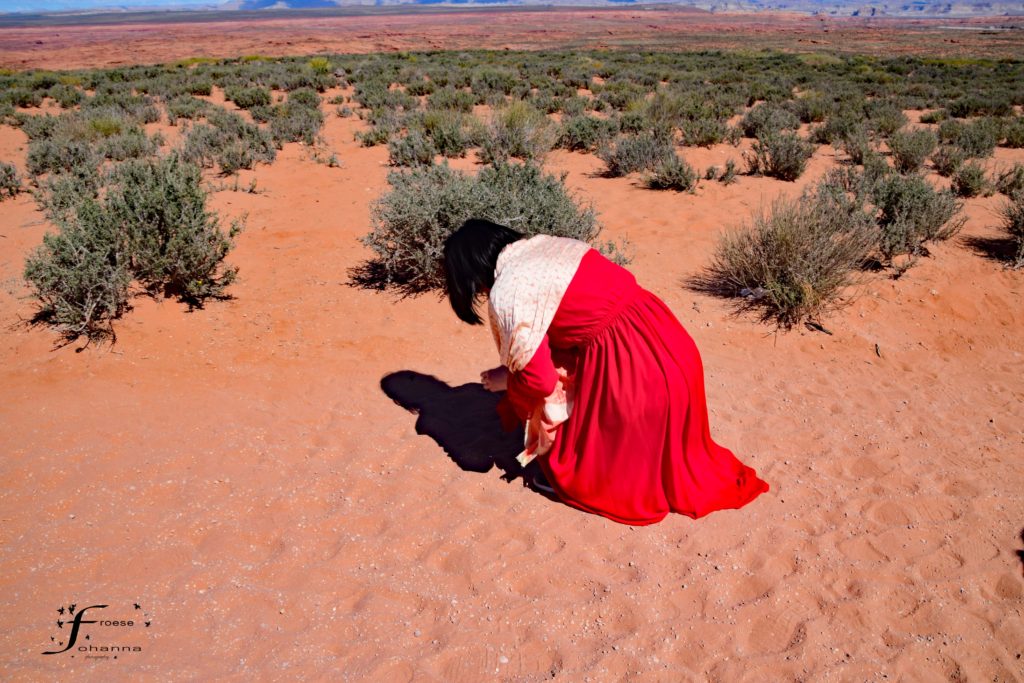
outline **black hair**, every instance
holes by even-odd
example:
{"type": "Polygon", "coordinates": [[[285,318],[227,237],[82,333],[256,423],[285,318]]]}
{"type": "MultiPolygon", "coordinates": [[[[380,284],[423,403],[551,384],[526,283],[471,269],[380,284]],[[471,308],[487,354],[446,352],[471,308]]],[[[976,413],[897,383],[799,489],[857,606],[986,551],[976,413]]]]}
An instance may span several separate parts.
{"type": "Polygon", "coordinates": [[[446,239],[444,249],[444,266],[448,298],[455,313],[462,320],[470,324],[483,324],[475,309],[475,304],[480,295],[493,286],[495,277],[494,273],[498,257],[504,247],[524,237],[522,233],[484,219],[469,219],[446,239]]]}

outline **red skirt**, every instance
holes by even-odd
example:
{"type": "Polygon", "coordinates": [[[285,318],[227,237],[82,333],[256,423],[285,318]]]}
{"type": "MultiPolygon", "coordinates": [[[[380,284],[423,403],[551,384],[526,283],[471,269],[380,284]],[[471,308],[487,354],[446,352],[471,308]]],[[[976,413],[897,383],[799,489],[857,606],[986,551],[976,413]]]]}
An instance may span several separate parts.
{"type": "Polygon", "coordinates": [[[694,341],[664,303],[653,294],[639,287],[620,301],[602,326],[577,350],[575,374],[576,396],[569,420],[562,424],[549,455],[537,459],[553,488],[566,504],[630,525],[646,525],[662,520],[670,511],[698,518],[716,510],[739,508],[770,488],[752,469],[739,461],[729,450],[715,443],[710,436],[702,363],[694,341]]]}

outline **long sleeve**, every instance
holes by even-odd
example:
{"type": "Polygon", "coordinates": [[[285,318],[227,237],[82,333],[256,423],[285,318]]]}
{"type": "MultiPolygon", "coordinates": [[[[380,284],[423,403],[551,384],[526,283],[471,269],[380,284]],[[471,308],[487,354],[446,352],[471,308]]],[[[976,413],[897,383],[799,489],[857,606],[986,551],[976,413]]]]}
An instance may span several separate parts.
{"type": "Polygon", "coordinates": [[[558,376],[553,363],[547,335],[545,335],[538,349],[528,364],[520,371],[509,374],[506,394],[498,404],[498,412],[506,429],[510,430],[525,420],[536,405],[553,392],[557,384],[558,376]]]}

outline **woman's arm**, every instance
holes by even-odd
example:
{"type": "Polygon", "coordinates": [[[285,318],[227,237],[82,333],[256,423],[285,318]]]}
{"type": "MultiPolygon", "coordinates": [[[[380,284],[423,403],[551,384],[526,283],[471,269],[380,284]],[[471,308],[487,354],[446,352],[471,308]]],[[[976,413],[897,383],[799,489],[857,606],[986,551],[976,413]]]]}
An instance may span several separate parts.
{"type": "Polygon", "coordinates": [[[531,360],[521,371],[508,373],[506,394],[498,404],[498,412],[506,429],[514,428],[518,424],[522,424],[536,406],[540,402],[554,391],[558,381],[558,376],[553,363],[547,336],[545,335],[538,349],[531,360]]]}

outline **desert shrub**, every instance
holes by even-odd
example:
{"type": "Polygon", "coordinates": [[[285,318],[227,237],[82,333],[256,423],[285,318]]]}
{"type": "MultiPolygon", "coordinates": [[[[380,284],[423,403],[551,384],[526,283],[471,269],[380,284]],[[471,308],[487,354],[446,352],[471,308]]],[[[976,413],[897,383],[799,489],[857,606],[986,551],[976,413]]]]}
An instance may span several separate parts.
{"type": "Polygon", "coordinates": [[[184,162],[176,153],[162,159],[129,161],[117,168],[105,200],[105,210],[110,220],[127,239],[133,275],[149,290],[165,289],[196,305],[208,297],[221,296],[226,288],[235,278],[238,269],[222,265],[232,245],[232,239],[242,227],[238,221],[232,224],[227,234],[221,229],[219,218],[206,208],[207,193],[203,188],[200,168],[184,162]]]}
{"type": "Polygon", "coordinates": [[[274,107],[273,115],[270,121],[270,131],[274,141],[279,147],[283,144],[289,142],[302,142],[308,145],[314,145],[324,120],[322,112],[317,108],[312,108],[289,101],[274,107]]]}
{"type": "Polygon", "coordinates": [[[444,88],[436,89],[428,96],[427,103],[428,108],[433,109],[450,109],[467,113],[471,113],[477,97],[472,93],[450,87],[444,88]]]}
{"type": "Polygon", "coordinates": [[[97,152],[104,157],[116,161],[121,161],[132,158],[141,158],[155,154],[158,145],[140,129],[130,129],[115,135],[105,138],[97,145],[97,152]]]}
{"type": "Polygon", "coordinates": [[[887,260],[901,254],[915,255],[922,252],[924,243],[933,240],[945,240],[957,233],[962,227],[965,219],[956,217],[962,206],[949,191],[937,191],[922,176],[912,175],[888,174],[877,181],[872,189],[872,199],[879,212],[878,221],[881,230],[878,249],[887,260]]]}
{"type": "Polygon", "coordinates": [[[494,112],[489,123],[486,136],[482,142],[480,158],[485,163],[493,163],[503,161],[513,157],[529,161],[541,160],[554,145],[557,138],[557,132],[554,126],[544,113],[522,101],[516,101],[494,112]]]}
{"type": "Polygon", "coordinates": [[[21,190],[21,180],[16,168],[12,163],[0,162],[0,202],[6,197],[14,198],[21,190]]]}
{"type": "Polygon", "coordinates": [[[192,127],[185,139],[182,153],[185,160],[207,168],[219,164],[223,173],[232,173],[241,168],[250,168],[258,162],[270,163],[277,157],[273,139],[268,132],[246,121],[236,113],[216,109],[208,119],[211,125],[201,124],[192,127]]]}
{"type": "Polygon", "coordinates": [[[81,166],[94,166],[97,162],[94,150],[88,142],[63,139],[58,140],[50,139],[31,140],[29,147],[26,164],[29,173],[36,176],[44,173],[69,171],[81,166]]]}
{"type": "Polygon", "coordinates": [[[647,186],[652,189],[669,189],[679,191],[690,191],[696,187],[697,181],[697,175],[693,168],[682,158],[674,154],[659,162],[652,173],[646,180],[647,186]]]}
{"type": "Polygon", "coordinates": [[[803,123],[816,123],[824,121],[828,116],[832,114],[835,108],[834,102],[829,98],[818,92],[809,92],[787,103],[786,108],[790,111],[803,123]]]}
{"type": "Polygon", "coordinates": [[[476,136],[470,127],[474,119],[456,110],[447,110],[425,111],[420,120],[423,129],[439,153],[445,157],[454,158],[465,156],[466,151],[476,140],[476,136]]]}
{"type": "Polygon", "coordinates": [[[792,181],[798,178],[803,172],[814,151],[814,146],[793,133],[775,133],[766,135],[754,142],[751,153],[746,155],[749,172],[753,174],[761,174],[787,181],[792,181]]]}
{"type": "Polygon", "coordinates": [[[68,173],[53,174],[39,182],[39,187],[35,194],[36,202],[52,223],[60,225],[72,218],[79,205],[86,199],[97,199],[103,181],[97,168],[92,166],[81,166],[68,173]]]}
{"type": "Polygon", "coordinates": [[[988,193],[990,187],[983,167],[973,161],[961,165],[952,177],[952,191],[958,196],[968,198],[988,193]]]}
{"type": "Polygon", "coordinates": [[[743,296],[743,306],[762,309],[764,319],[771,319],[788,326],[815,315],[835,303],[840,292],[854,281],[856,270],[867,258],[875,242],[875,234],[870,216],[826,188],[804,194],[800,199],[777,199],[769,210],[754,217],[752,224],[725,233],[720,239],[710,264],[696,284],[702,289],[730,297],[743,296]]]}
{"type": "Polygon", "coordinates": [[[762,103],[755,106],[745,115],[740,125],[746,137],[759,138],[766,134],[776,133],[785,129],[796,129],[800,122],[796,115],[786,109],[766,103],[762,103]]]}
{"type": "Polygon", "coordinates": [[[1008,196],[1012,196],[1024,191],[1024,165],[1016,162],[1011,168],[1000,173],[997,177],[995,183],[995,187],[997,191],[1008,196]]]}
{"type": "Polygon", "coordinates": [[[81,103],[84,98],[82,91],[75,87],[64,84],[59,84],[50,89],[49,96],[56,100],[62,109],[70,109],[81,103]]]}
{"type": "Polygon", "coordinates": [[[119,316],[127,308],[131,280],[130,259],[118,227],[108,217],[102,206],[92,199],[87,199],[77,206],[72,219],[58,225],[60,231],[44,235],[42,244],[27,258],[24,275],[40,305],[40,317],[52,323],[61,333],[70,338],[84,334],[92,338],[111,332],[110,321],[119,316]]]}
{"type": "Polygon", "coordinates": [[[256,106],[266,106],[271,104],[271,94],[268,89],[261,87],[231,86],[225,89],[225,98],[235,103],[239,108],[246,109],[250,109],[256,106]]]}
{"type": "Polygon", "coordinates": [[[543,173],[535,165],[500,164],[482,169],[476,177],[453,170],[444,164],[391,173],[388,179],[392,189],[377,201],[372,210],[373,230],[361,241],[376,253],[380,279],[385,283],[412,293],[442,289],[444,285],[441,263],[444,240],[468,218],[481,217],[510,226],[527,234],[548,233],[589,241],[595,240],[599,230],[594,210],[590,205],[579,205],[566,188],[563,179],[543,173]]]}
{"type": "Polygon", "coordinates": [[[1000,127],[997,120],[989,118],[982,118],[967,123],[953,119],[945,121],[939,126],[939,137],[942,142],[957,146],[971,158],[978,158],[990,156],[993,152],[1000,138],[1000,127]]]}
{"type": "Polygon", "coordinates": [[[171,125],[176,125],[179,119],[188,119],[192,120],[197,119],[206,114],[210,106],[206,101],[187,95],[180,95],[168,101],[166,107],[169,121],[171,125]]]}
{"type": "Polygon", "coordinates": [[[818,144],[830,144],[834,145],[862,131],[865,138],[867,137],[866,129],[862,120],[847,112],[839,112],[828,117],[823,124],[815,127],[811,130],[811,139],[818,144]]]}
{"type": "Polygon", "coordinates": [[[889,140],[889,146],[893,157],[895,168],[899,171],[904,173],[917,171],[928,157],[935,150],[937,143],[937,137],[932,131],[924,129],[909,131],[903,130],[895,133],[889,140]]]}
{"type": "Polygon", "coordinates": [[[415,166],[432,165],[437,151],[430,138],[418,129],[411,129],[406,136],[392,140],[388,143],[389,153],[389,163],[394,166],[415,166]]]}
{"type": "Polygon", "coordinates": [[[736,181],[736,168],[735,163],[732,159],[728,159],[718,179],[723,185],[730,185],[736,181]]]}
{"type": "Polygon", "coordinates": [[[42,94],[36,91],[18,87],[8,89],[6,95],[6,99],[16,107],[25,108],[39,107],[42,103],[42,94]]]}
{"type": "Polygon", "coordinates": [[[882,100],[877,100],[866,103],[865,111],[869,128],[880,136],[888,137],[908,123],[908,119],[899,106],[893,103],[882,100]]]}
{"type": "Polygon", "coordinates": [[[939,109],[922,114],[919,119],[921,124],[937,124],[948,118],[948,112],[943,109],[939,109]]]}
{"type": "Polygon", "coordinates": [[[1005,147],[1012,148],[1024,148],[1024,117],[1018,116],[1007,122],[1003,129],[1004,142],[1002,143],[1005,147]]]}
{"type": "Polygon", "coordinates": [[[621,136],[610,143],[605,144],[598,150],[598,155],[606,165],[606,171],[609,176],[616,177],[626,175],[633,172],[651,170],[675,153],[671,142],[668,138],[651,134],[621,136]]]}
{"type": "Polygon", "coordinates": [[[559,147],[574,151],[594,151],[611,138],[618,131],[615,121],[600,119],[584,115],[570,117],[563,121],[557,143],[559,147]]]}
{"type": "Polygon", "coordinates": [[[986,115],[1002,116],[1012,112],[1012,102],[1008,97],[1002,94],[998,97],[990,96],[985,98],[975,94],[969,94],[951,102],[947,107],[950,115],[957,118],[965,118],[973,116],[986,115]]]}
{"type": "Polygon", "coordinates": [[[325,75],[331,73],[332,67],[330,60],[325,57],[313,57],[308,63],[308,65],[312,71],[318,74],[323,74],[325,75]]]}
{"type": "Polygon", "coordinates": [[[686,119],[678,123],[684,145],[691,146],[709,147],[722,141],[727,137],[728,127],[724,121],[708,118],[686,119]]]}
{"type": "Polygon", "coordinates": [[[931,158],[932,163],[935,170],[938,174],[945,177],[949,177],[953,175],[967,159],[968,155],[958,147],[951,145],[941,145],[933,154],[931,158]]]}
{"type": "Polygon", "coordinates": [[[321,98],[314,89],[308,88],[300,88],[289,92],[287,101],[293,105],[305,107],[312,109],[316,109],[320,107],[321,98]]]}
{"type": "Polygon", "coordinates": [[[867,129],[863,126],[856,126],[847,131],[840,139],[843,151],[848,155],[854,164],[861,165],[865,163],[865,158],[874,152],[867,129]]]}
{"type": "Polygon", "coordinates": [[[270,122],[271,136],[278,147],[289,142],[302,142],[308,145],[315,144],[324,120],[323,113],[319,110],[320,96],[311,88],[300,88],[289,93],[287,101],[273,107],[270,122]]]}
{"type": "Polygon", "coordinates": [[[1000,212],[1002,220],[1001,228],[1009,237],[1014,247],[1013,266],[1018,268],[1024,266],[1024,193],[1018,192],[1002,205],[1000,212]]]}

